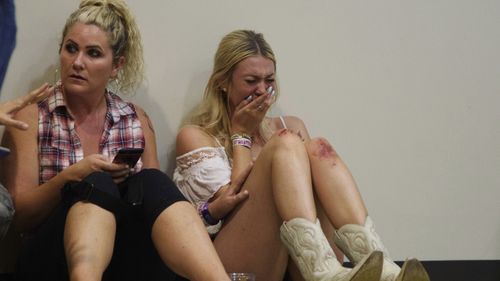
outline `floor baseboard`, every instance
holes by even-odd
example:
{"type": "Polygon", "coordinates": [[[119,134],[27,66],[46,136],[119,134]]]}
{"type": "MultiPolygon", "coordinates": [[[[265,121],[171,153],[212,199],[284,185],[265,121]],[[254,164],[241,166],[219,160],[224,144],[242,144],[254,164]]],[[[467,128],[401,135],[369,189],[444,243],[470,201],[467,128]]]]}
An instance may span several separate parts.
{"type": "Polygon", "coordinates": [[[444,260],[442,261],[422,261],[422,263],[428,272],[432,281],[500,281],[500,260],[444,260]]]}
{"type": "MultiPolygon", "coordinates": [[[[438,261],[421,261],[428,273],[431,281],[500,281],[500,260],[442,260],[438,261]]],[[[6,274],[0,274],[0,281],[15,281],[16,279],[12,275],[6,274]]],[[[398,260],[396,263],[401,266],[403,262],[398,260]]],[[[350,267],[351,263],[345,263],[345,266],[350,267]]],[[[289,277],[285,277],[284,281],[288,281],[289,277]]]]}
{"type": "MultiPolygon", "coordinates": [[[[422,263],[429,275],[431,281],[500,281],[500,260],[445,260],[433,261],[423,260],[422,263]]],[[[396,263],[401,266],[403,262],[398,260],[396,263]]],[[[351,266],[348,262],[345,266],[351,266]]]]}

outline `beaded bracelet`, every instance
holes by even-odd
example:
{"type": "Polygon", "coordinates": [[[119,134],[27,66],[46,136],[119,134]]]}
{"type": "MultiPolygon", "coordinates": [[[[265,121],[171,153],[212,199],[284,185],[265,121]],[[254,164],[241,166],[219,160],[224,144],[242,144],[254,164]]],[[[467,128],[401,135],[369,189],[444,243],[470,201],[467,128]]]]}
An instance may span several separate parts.
{"type": "Polygon", "coordinates": [[[206,223],[210,225],[214,225],[218,224],[219,220],[214,219],[209,212],[208,207],[208,202],[204,202],[199,208],[198,211],[201,216],[205,221],[206,223]]]}
{"type": "Polygon", "coordinates": [[[244,134],[240,134],[236,133],[231,136],[231,140],[243,138],[247,139],[251,141],[252,141],[252,137],[250,135],[246,134],[242,133],[244,134]]]}

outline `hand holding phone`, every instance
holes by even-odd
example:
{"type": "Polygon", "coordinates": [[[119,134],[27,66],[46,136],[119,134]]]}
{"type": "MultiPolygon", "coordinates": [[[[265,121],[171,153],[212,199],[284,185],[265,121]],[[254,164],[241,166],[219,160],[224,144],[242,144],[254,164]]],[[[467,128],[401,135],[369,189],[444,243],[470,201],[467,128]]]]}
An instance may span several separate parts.
{"type": "Polygon", "coordinates": [[[144,150],[143,148],[123,148],[118,151],[118,152],[114,158],[112,163],[122,164],[126,164],[130,167],[128,168],[133,168],[136,164],[141,156],[144,150]]]}
{"type": "Polygon", "coordinates": [[[0,146],[0,158],[3,157],[8,156],[10,153],[10,149],[6,147],[0,146]]]}

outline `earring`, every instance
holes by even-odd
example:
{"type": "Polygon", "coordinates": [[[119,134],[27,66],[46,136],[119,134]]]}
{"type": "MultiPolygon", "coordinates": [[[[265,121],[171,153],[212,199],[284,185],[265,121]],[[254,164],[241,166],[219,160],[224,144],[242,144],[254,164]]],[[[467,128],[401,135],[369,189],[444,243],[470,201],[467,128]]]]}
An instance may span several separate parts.
{"type": "Polygon", "coordinates": [[[224,92],[227,92],[227,88],[223,87],[225,88],[222,88],[223,93],[224,92]]]}
{"type": "Polygon", "coordinates": [[[119,85],[118,77],[114,76],[116,77],[111,77],[109,83],[108,81],[108,85],[112,91],[116,93],[117,91],[118,93],[119,85]]]}
{"type": "Polygon", "coordinates": [[[59,67],[56,67],[54,73],[54,79],[53,83],[54,81],[53,85],[57,85],[56,84],[60,79],[59,71],[59,67]]]}

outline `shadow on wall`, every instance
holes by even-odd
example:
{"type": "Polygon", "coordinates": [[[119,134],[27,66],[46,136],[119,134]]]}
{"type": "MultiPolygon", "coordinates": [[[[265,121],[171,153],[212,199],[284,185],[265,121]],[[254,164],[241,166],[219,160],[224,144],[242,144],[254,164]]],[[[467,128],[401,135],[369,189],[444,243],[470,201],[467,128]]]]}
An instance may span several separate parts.
{"type": "Polygon", "coordinates": [[[188,123],[188,119],[197,107],[202,100],[204,93],[205,86],[208,80],[210,74],[210,70],[203,70],[193,74],[187,85],[186,90],[183,94],[178,96],[182,97],[183,105],[181,110],[182,114],[181,119],[176,129],[177,129],[172,136],[172,141],[168,147],[167,154],[168,154],[167,161],[167,171],[166,171],[169,176],[172,176],[175,168],[176,149],[176,145],[175,141],[178,130],[184,125],[188,123]]]}
{"type": "Polygon", "coordinates": [[[163,167],[162,163],[166,163],[166,170],[162,168],[168,175],[170,175],[169,171],[170,163],[167,159],[171,154],[171,145],[165,145],[170,144],[175,136],[176,131],[170,127],[167,121],[168,117],[163,109],[155,98],[150,95],[149,90],[149,84],[146,79],[137,90],[134,95],[123,97],[125,98],[142,108],[149,117],[153,127],[156,137],[157,153],[160,164],[163,167]]]}

